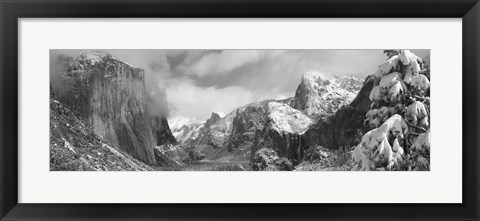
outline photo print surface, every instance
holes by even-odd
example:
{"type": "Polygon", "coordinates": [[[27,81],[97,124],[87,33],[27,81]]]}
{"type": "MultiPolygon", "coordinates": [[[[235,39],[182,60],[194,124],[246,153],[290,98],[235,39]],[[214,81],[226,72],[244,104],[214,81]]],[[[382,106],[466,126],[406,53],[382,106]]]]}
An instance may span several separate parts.
{"type": "Polygon", "coordinates": [[[430,171],[430,49],[324,50],[320,49],[304,50],[152,50],[52,49],[50,53],[50,171],[430,171]]]}

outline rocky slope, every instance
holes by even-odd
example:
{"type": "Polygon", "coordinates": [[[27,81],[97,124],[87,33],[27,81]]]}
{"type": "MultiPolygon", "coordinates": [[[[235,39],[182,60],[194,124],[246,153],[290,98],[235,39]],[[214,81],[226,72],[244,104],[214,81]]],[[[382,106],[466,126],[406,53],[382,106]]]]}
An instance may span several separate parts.
{"type": "Polygon", "coordinates": [[[319,145],[324,147],[336,149],[342,147],[351,147],[361,139],[362,134],[368,130],[368,126],[364,125],[365,115],[370,108],[371,103],[369,96],[374,84],[374,78],[370,75],[364,82],[359,92],[353,101],[349,104],[339,109],[334,115],[321,119],[310,128],[302,137],[308,147],[315,147],[319,145]]]}
{"type": "Polygon", "coordinates": [[[216,116],[212,113],[213,118],[211,117],[199,131],[199,135],[197,139],[191,145],[208,145],[217,148],[224,147],[225,143],[228,139],[228,138],[232,131],[232,125],[233,121],[236,116],[237,112],[243,110],[243,107],[242,107],[228,114],[224,117],[216,120],[216,116]]]}
{"type": "Polygon", "coordinates": [[[345,105],[352,101],[356,94],[356,85],[359,85],[358,80],[353,76],[348,77],[334,78],[325,76],[318,72],[314,71],[308,71],[302,77],[301,82],[296,91],[292,106],[294,108],[302,111],[309,116],[315,118],[315,119],[321,116],[329,115],[335,113],[340,107],[345,105]]]}
{"type": "Polygon", "coordinates": [[[336,77],[335,76],[334,80],[339,86],[341,88],[356,95],[360,90],[362,86],[365,79],[363,78],[361,78],[355,75],[346,75],[348,76],[336,77]]]}
{"type": "Polygon", "coordinates": [[[176,142],[168,127],[167,119],[160,117],[151,117],[146,108],[147,102],[144,74],[144,70],[117,59],[106,53],[100,52],[86,52],[68,62],[67,71],[61,75],[66,80],[68,89],[58,96],[58,100],[80,114],[91,126],[95,134],[105,140],[113,146],[121,148],[135,157],[151,165],[156,165],[153,146],[176,142]]]}
{"type": "Polygon", "coordinates": [[[231,161],[249,161],[252,157],[252,153],[262,148],[269,148],[275,151],[280,157],[284,157],[295,161],[296,162],[301,158],[300,141],[300,135],[304,133],[313,122],[310,118],[301,112],[293,108],[288,104],[290,100],[286,101],[266,100],[257,103],[253,103],[237,109],[207,127],[202,128],[201,133],[196,141],[192,145],[192,151],[201,154],[210,160],[231,161]]]}
{"type": "Polygon", "coordinates": [[[114,146],[109,145],[107,142],[95,134],[87,122],[83,121],[79,113],[73,111],[66,107],[56,100],[52,98],[50,100],[50,170],[55,171],[64,171],[62,170],[75,171],[83,170],[92,171],[108,171],[153,170],[151,167],[134,158],[124,151],[114,146]]]}

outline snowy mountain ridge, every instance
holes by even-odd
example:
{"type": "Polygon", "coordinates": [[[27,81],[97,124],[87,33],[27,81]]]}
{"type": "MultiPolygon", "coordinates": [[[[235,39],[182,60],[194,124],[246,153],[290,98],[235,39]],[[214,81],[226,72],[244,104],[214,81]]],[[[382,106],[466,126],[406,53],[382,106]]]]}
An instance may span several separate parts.
{"type": "Polygon", "coordinates": [[[199,130],[204,126],[205,121],[200,121],[195,118],[179,117],[174,117],[169,119],[168,118],[168,123],[172,132],[173,135],[180,144],[184,143],[185,142],[189,139],[195,139],[198,135],[199,130]]]}
{"type": "Polygon", "coordinates": [[[355,77],[350,76],[342,77],[328,77],[316,71],[308,71],[303,75],[300,83],[296,91],[292,107],[301,111],[302,111],[309,116],[316,118],[316,116],[335,113],[340,107],[349,103],[354,99],[360,88],[363,82],[355,77]]]}

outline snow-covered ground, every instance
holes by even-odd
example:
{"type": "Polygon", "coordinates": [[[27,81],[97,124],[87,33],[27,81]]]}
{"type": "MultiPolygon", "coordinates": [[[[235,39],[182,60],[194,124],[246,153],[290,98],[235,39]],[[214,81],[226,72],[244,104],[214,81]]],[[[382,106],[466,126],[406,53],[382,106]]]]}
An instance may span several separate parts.
{"type": "Polygon", "coordinates": [[[268,104],[269,112],[268,116],[271,120],[270,125],[274,130],[282,132],[286,132],[294,134],[303,134],[309,127],[313,122],[310,118],[301,112],[293,108],[286,104],[274,102],[269,102],[268,104]]]}

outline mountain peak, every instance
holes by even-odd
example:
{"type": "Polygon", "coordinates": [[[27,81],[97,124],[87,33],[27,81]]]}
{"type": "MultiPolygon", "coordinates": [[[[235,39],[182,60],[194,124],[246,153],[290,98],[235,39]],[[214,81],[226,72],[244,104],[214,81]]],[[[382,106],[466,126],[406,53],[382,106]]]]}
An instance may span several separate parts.
{"type": "Polygon", "coordinates": [[[113,60],[127,65],[131,67],[132,68],[139,68],[135,66],[115,57],[110,54],[106,52],[100,51],[85,51],[75,58],[74,61],[81,64],[82,65],[89,65],[93,66],[98,64],[109,60],[113,60]]]}
{"type": "Polygon", "coordinates": [[[330,79],[326,76],[322,74],[319,72],[311,70],[304,73],[302,77],[302,81],[306,81],[321,82],[328,82],[329,84],[330,79]]]}
{"type": "Polygon", "coordinates": [[[346,90],[352,85],[361,84],[349,77],[335,78],[329,77],[315,71],[308,71],[303,75],[302,80],[297,89],[296,92],[292,107],[303,112],[309,116],[318,116],[324,114],[332,114],[341,106],[350,102],[355,96],[355,87],[351,90],[346,90]]]}
{"type": "Polygon", "coordinates": [[[109,54],[105,52],[97,51],[85,51],[87,52],[82,52],[79,56],[74,59],[77,61],[85,64],[94,65],[101,62],[106,58],[111,58],[113,57],[109,54]]]}
{"type": "Polygon", "coordinates": [[[205,123],[205,127],[208,127],[216,122],[222,118],[218,113],[214,112],[212,112],[211,116],[205,123]]]}

